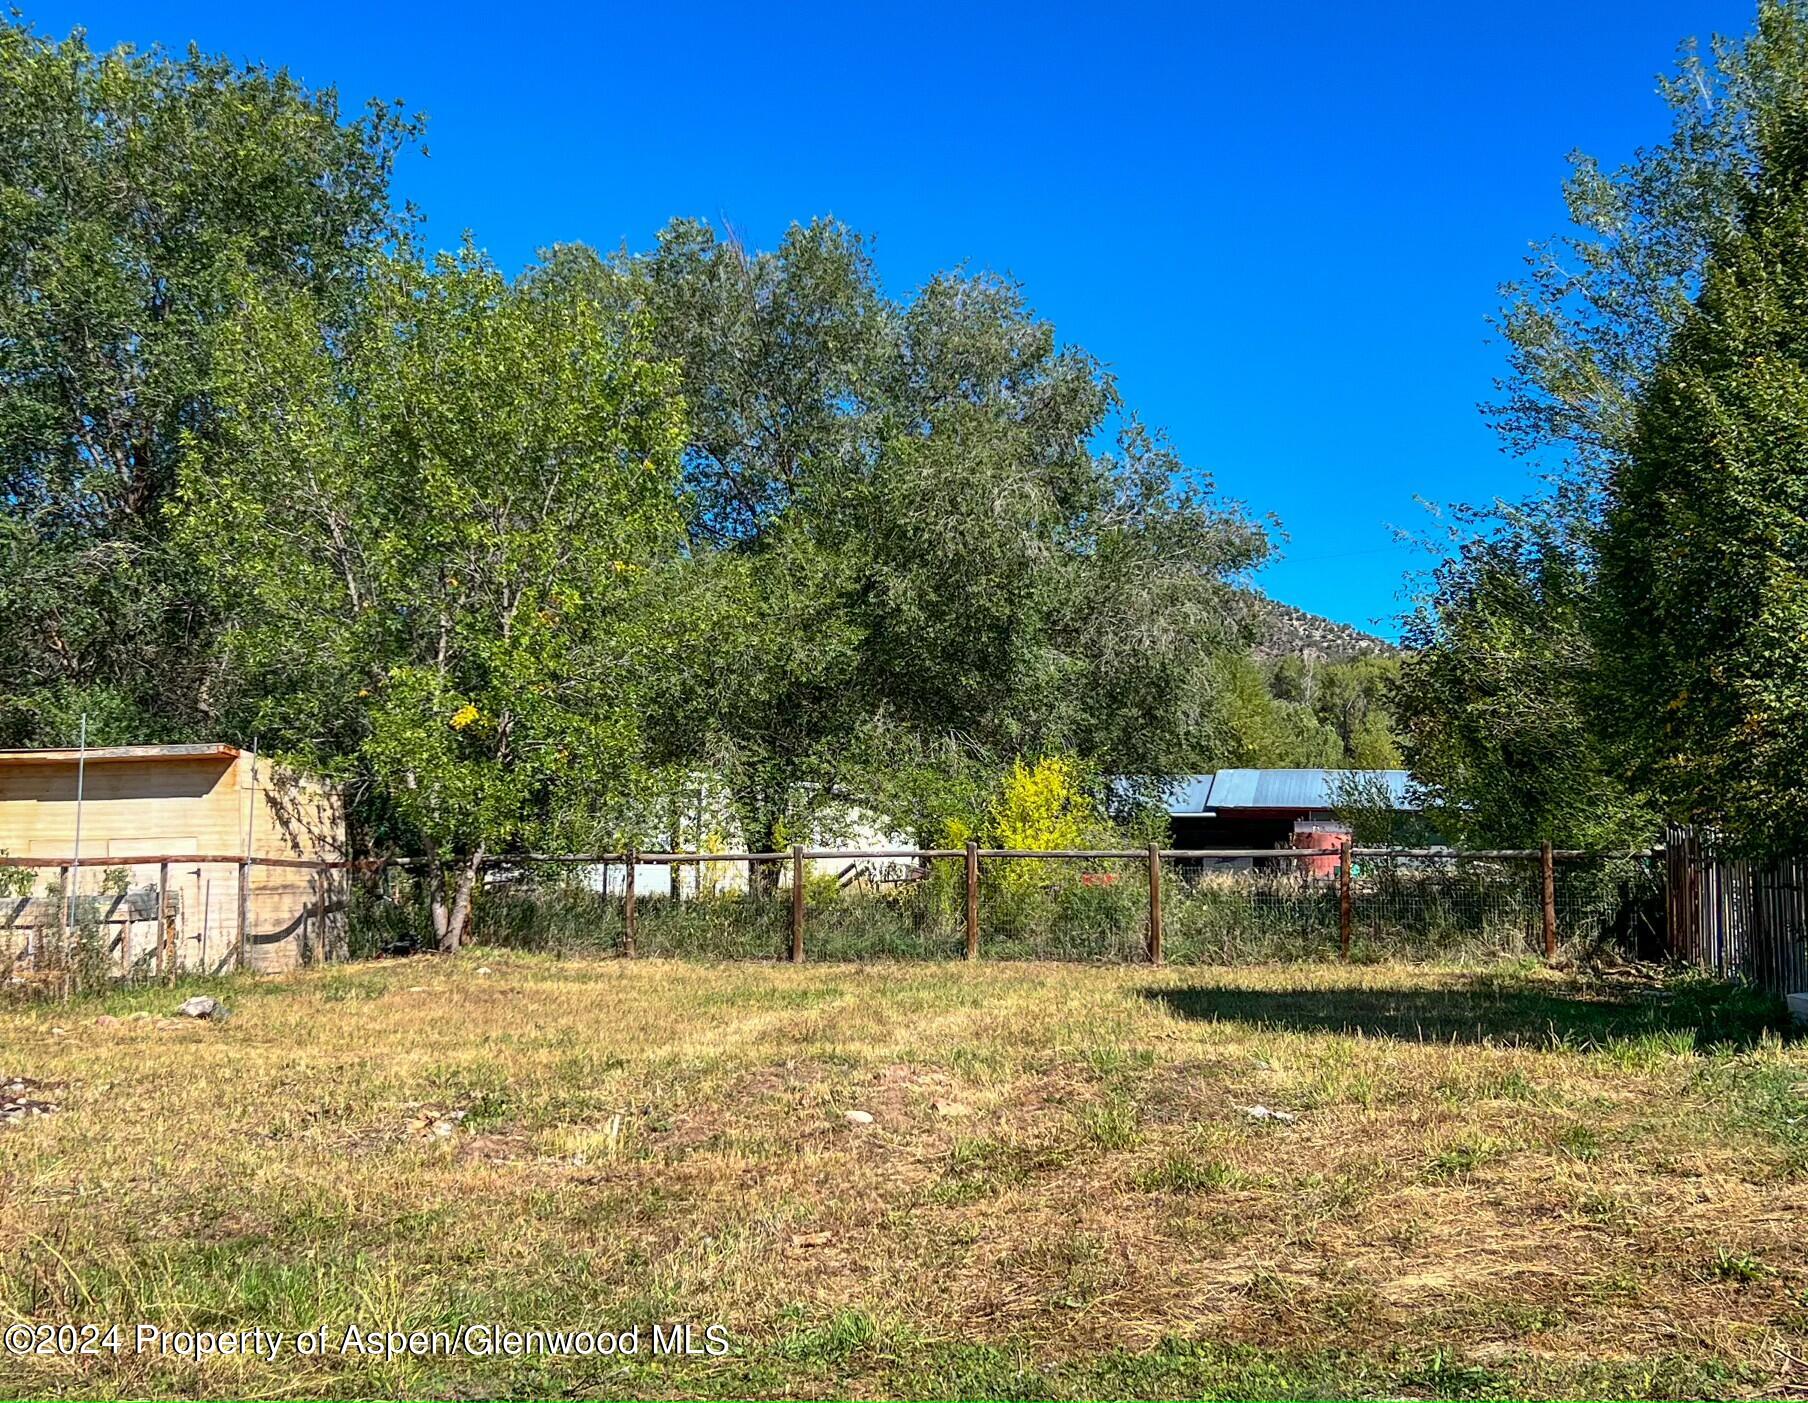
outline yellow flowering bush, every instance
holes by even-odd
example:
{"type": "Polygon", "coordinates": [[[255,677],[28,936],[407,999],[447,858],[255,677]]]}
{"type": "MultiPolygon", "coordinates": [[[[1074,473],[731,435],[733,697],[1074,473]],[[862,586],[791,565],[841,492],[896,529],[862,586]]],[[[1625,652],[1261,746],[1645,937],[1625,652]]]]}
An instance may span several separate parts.
{"type": "MultiPolygon", "coordinates": [[[[956,816],[946,824],[948,846],[959,848],[972,838],[987,846],[1026,851],[1054,851],[1111,846],[1110,825],[1087,791],[1081,766],[1069,757],[1050,756],[1027,761],[1019,756],[1001,779],[978,822],[956,816]]],[[[1024,860],[987,865],[1006,889],[1022,889],[1053,885],[1075,876],[1077,869],[1071,864],[1024,860]]]]}

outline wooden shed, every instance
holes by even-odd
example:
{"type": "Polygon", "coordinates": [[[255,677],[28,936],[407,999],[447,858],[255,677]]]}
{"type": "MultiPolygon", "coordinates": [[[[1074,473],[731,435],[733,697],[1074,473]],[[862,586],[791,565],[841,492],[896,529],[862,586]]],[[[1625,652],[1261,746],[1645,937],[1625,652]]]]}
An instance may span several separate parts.
{"type": "Polygon", "coordinates": [[[336,862],[346,857],[343,805],[335,787],[228,745],[198,744],[0,751],[0,855],[31,860],[32,893],[0,898],[0,959],[18,960],[57,932],[86,928],[99,933],[121,969],[156,967],[214,971],[238,967],[275,971],[322,958],[342,945],[345,873],[271,862],[336,862]]]}

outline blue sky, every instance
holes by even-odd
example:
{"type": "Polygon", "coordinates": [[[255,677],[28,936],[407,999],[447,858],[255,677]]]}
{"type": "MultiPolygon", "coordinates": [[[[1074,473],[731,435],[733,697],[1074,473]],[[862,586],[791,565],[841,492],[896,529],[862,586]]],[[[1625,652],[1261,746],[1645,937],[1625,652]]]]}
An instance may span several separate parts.
{"type": "Polygon", "coordinates": [[[90,1],[26,5],[27,18],[53,34],[83,24],[96,44],[165,42],[285,64],[310,84],[337,84],[345,98],[400,97],[429,116],[428,157],[408,160],[397,185],[429,214],[434,239],[451,244],[466,227],[506,267],[559,240],[642,247],[675,214],[730,220],[756,245],[770,246],[790,222],[830,213],[872,234],[887,288],[904,294],[936,269],[964,262],[1018,276],[1041,313],[1114,369],[1130,404],[1226,493],[1281,519],[1290,538],[1260,581],[1277,598],[1390,634],[1405,572],[1422,564],[1392,533],[1429,524],[1415,496],[1442,502],[1520,495],[1532,482],[1526,465],[1503,454],[1476,410],[1502,363],[1484,322],[1530,241],[1559,229],[1565,152],[1577,147],[1615,161],[1666,130],[1654,83],[1684,36],[1747,30],[1753,6],[1714,0],[1589,3],[1153,6],[568,5],[257,4],[90,1]]]}

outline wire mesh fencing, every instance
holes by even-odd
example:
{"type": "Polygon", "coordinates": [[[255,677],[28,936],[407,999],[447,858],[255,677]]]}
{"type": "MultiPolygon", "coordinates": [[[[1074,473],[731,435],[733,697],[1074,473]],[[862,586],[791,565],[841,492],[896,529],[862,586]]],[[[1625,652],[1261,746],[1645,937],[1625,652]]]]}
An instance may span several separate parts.
{"type": "Polygon", "coordinates": [[[1534,955],[1598,946],[1626,932],[1625,915],[1661,888],[1661,874],[1650,857],[1564,854],[1541,860],[1541,854],[1520,852],[1398,851],[1357,851],[1352,878],[1352,942],[1359,956],[1417,959],[1534,955]]]}
{"type": "Polygon", "coordinates": [[[1313,870],[1307,859],[1199,858],[1175,863],[1176,872],[1162,884],[1163,958],[1173,964],[1228,964],[1325,958],[1340,953],[1340,898],[1337,878],[1313,870]]]}
{"type": "Polygon", "coordinates": [[[237,970],[273,972],[346,957],[348,865],[291,860],[171,854],[116,862],[79,863],[54,859],[0,858],[0,989],[17,994],[72,994],[111,983],[144,983],[237,970]]]}
{"type": "Polygon", "coordinates": [[[844,862],[820,860],[805,872],[802,904],[795,930],[788,922],[786,952],[793,950],[795,934],[803,934],[802,953],[811,960],[952,960],[965,955],[964,896],[964,857],[948,853],[925,852],[909,857],[859,857],[844,862]]]}
{"type": "MultiPolygon", "coordinates": [[[[1340,957],[1366,961],[1454,959],[1557,954],[1610,941],[1625,930],[1625,913],[1660,889],[1661,873],[1651,859],[1532,852],[1481,852],[1314,849],[1034,852],[1001,850],[617,855],[605,858],[493,864],[475,897],[470,938],[476,944],[561,954],[615,954],[723,960],[950,960],[965,957],[1119,963],[1227,964],[1340,957]]],[[[353,953],[432,942],[420,882],[398,881],[379,898],[354,906],[353,953]]]]}
{"type": "MultiPolygon", "coordinates": [[[[1125,963],[1225,964],[1329,958],[1423,960],[1547,954],[1624,940],[1630,912],[1662,905],[1664,868],[1650,858],[1564,853],[1367,850],[1343,847],[1258,850],[1128,850],[1040,852],[998,849],[629,854],[503,858],[486,863],[471,899],[468,943],[560,955],[626,955],[721,960],[931,961],[970,958],[1125,963]]],[[[127,869],[87,875],[42,860],[10,861],[40,869],[30,890],[0,900],[0,963],[9,982],[61,979],[64,990],[107,978],[165,978],[188,972],[275,971],[337,958],[394,955],[438,948],[447,922],[447,883],[420,862],[319,864],[269,859],[153,859],[149,884],[127,869]]]]}
{"type": "Polygon", "coordinates": [[[981,950],[986,958],[1110,962],[1134,962],[1148,959],[1151,889],[1146,856],[1049,855],[981,857],[979,864],[977,898],[981,950]]]}

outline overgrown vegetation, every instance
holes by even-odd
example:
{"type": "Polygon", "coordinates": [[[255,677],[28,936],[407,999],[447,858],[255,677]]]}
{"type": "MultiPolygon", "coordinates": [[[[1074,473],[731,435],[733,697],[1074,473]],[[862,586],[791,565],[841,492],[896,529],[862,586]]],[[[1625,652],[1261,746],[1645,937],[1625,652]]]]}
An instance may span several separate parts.
{"type": "Polygon", "coordinates": [[[186,442],[215,442],[213,332],[232,318],[246,279],[274,294],[305,297],[334,319],[379,251],[407,225],[388,201],[393,162],[419,135],[419,123],[384,101],[349,115],[332,89],[309,90],[284,71],[197,54],[91,50],[79,34],[58,45],[40,37],[13,14],[0,18],[0,404],[0,745],[69,743],[83,714],[91,741],[104,744],[215,737],[223,723],[211,642],[220,607],[169,540],[171,503],[186,442]]]}
{"type": "MultiPolygon", "coordinates": [[[[1542,957],[1542,889],[1537,861],[1450,858],[1361,860],[1351,883],[1351,959],[1361,962],[1542,957]]],[[[982,958],[1117,963],[1146,962],[1150,912],[1147,865],[1139,859],[1023,859],[982,862],[977,907],[982,958]]],[[[1169,860],[1162,885],[1164,957],[1169,963],[1238,965],[1262,962],[1327,960],[1342,957],[1339,888],[1333,877],[1304,875],[1294,867],[1216,873],[1169,860]]],[[[959,857],[931,859],[925,872],[842,885],[828,872],[805,877],[805,946],[808,960],[951,960],[965,955],[966,929],[964,862],[959,857]]],[[[556,955],[607,955],[626,949],[625,902],[618,887],[606,893],[562,866],[525,867],[477,894],[471,937],[482,946],[556,955]]],[[[791,892],[754,889],[671,897],[666,891],[636,895],[636,949],[645,954],[708,960],[788,958],[791,947],[791,892]]],[[[1658,890],[1658,874],[1644,858],[1558,863],[1554,889],[1557,937],[1563,957],[1581,963],[1627,946],[1626,913],[1658,890]]],[[[431,944],[429,897],[416,882],[400,881],[389,898],[362,897],[353,913],[352,948],[364,954],[402,943],[431,944]]]]}
{"type": "Polygon", "coordinates": [[[1322,659],[1309,652],[1270,658],[1240,655],[1226,658],[1222,666],[1234,740],[1227,763],[1251,767],[1356,769],[1397,769],[1402,763],[1394,719],[1394,695],[1400,674],[1400,657],[1391,652],[1322,659]]]}
{"type": "Polygon", "coordinates": [[[1808,1252],[1795,1212],[1808,1162],[1808,1063],[1768,1001],[1705,980],[1629,985],[1537,970],[1310,966],[1173,971],[1035,966],[788,966],[553,961],[489,950],[479,954],[119,993],[60,1009],[0,1013],[0,1044],[58,1110],[0,1130],[0,1181],[26,1186],[0,1218],[0,1310],[34,1319],[148,1321],[172,1327],[448,1329],[471,1319],[538,1325],[727,1324],[734,1352],[721,1360],[428,1359],[123,1356],[14,1359],[8,1383],[22,1395],[544,1396],[583,1391],[623,1395],[1104,1396],[1720,1396],[1785,1390],[1801,1349],[1808,1252]],[[133,1019],[205,988],[235,1009],[223,1026],[133,1019]]]}
{"type": "Polygon", "coordinates": [[[650,250],[607,256],[566,244],[511,278],[473,249],[429,257],[412,215],[391,209],[389,174],[423,129],[391,104],[348,119],[335,95],[261,67],[48,40],[15,15],[0,31],[0,382],[0,744],[64,743],[78,712],[98,744],[200,737],[248,743],[346,782],[360,848],[436,859],[440,940],[457,940],[482,853],[536,848],[615,849],[674,831],[676,809],[703,789],[732,846],[764,851],[859,808],[927,846],[956,821],[980,824],[984,797],[1020,763],[1070,765],[1104,821],[1147,827],[1164,781],[1224,764],[1391,764],[1386,657],[1251,659],[1259,603],[1243,588],[1268,549],[1267,529],[1139,420],[1102,364],[1037,315],[1020,286],[987,272],[940,272],[907,297],[884,290],[861,235],[829,219],[793,226],[774,250],[752,250],[696,220],[674,219],[650,250]]]}

